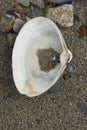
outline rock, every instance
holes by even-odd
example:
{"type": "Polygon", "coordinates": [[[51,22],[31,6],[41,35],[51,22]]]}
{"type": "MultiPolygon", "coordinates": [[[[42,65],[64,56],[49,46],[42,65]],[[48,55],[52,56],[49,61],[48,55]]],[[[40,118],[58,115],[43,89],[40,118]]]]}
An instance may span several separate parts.
{"type": "Polygon", "coordinates": [[[73,18],[74,20],[73,15],[73,5],[69,4],[71,5],[66,4],[55,8],[49,8],[46,12],[46,17],[51,19],[55,22],[56,22],[60,25],[64,27],[69,27],[73,25],[73,18]]]}
{"type": "Polygon", "coordinates": [[[28,14],[26,15],[30,17],[31,16],[31,18],[37,17],[40,16],[45,16],[45,10],[41,8],[36,7],[33,5],[31,5],[30,10],[31,8],[32,15],[31,15],[29,16],[28,14]]]}
{"type": "Polygon", "coordinates": [[[10,12],[15,13],[20,13],[18,14],[23,15],[25,13],[23,7],[21,5],[17,4],[11,8],[10,11],[10,12]]]}
{"type": "Polygon", "coordinates": [[[61,5],[64,4],[70,4],[74,1],[72,0],[47,0],[50,2],[56,3],[61,5]]]}
{"type": "Polygon", "coordinates": [[[73,69],[71,65],[67,65],[67,66],[63,74],[63,79],[65,80],[71,77],[72,77],[72,73],[73,69]]]}
{"type": "Polygon", "coordinates": [[[44,0],[31,0],[31,4],[32,3],[40,8],[44,8],[45,4],[44,0]]]}
{"type": "Polygon", "coordinates": [[[83,114],[87,117],[87,103],[83,102],[79,103],[78,102],[78,107],[83,114]]]}
{"type": "Polygon", "coordinates": [[[15,16],[8,14],[6,14],[6,18],[9,19],[13,20],[14,22],[15,20],[15,16]]]}
{"type": "Polygon", "coordinates": [[[9,33],[7,36],[7,39],[9,47],[13,47],[17,34],[13,33],[9,33]]]}
{"type": "Polygon", "coordinates": [[[59,91],[61,87],[59,86],[57,82],[47,91],[50,92],[54,92],[59,91]]]}
{"type": "Polygon", "coordinates": [[[30,0],[17,0],[17,2],[26,7],[28,7],[30,4],[30,0]]]}
{"type": "Polygon", "coordinates": [[[24,21],[20,19],[16,19],[14,23],[13,28],[14,32],[18,33],[24,24],[24,21]]]}
{"type": "Polygon", "coordinates": [[[81,36],[87,36],[87,26],[85,25],[81,25],[79,29],[79,31],[78,31],[81,36]]]}
{"type": "Polygon", "coordinates": [[[3,17],[2,19],[1,17],[0,27],[0,31],[5,32],[10,32],[12,30],[13,24],[13,20],[12,19],[8,19],[3,17]]]}
{"type": "Polygon", "coordinates": [[[66,73],[71,73],[73,70],[72,66],[70,65],[68,65],[65,70],[66,73]]]}

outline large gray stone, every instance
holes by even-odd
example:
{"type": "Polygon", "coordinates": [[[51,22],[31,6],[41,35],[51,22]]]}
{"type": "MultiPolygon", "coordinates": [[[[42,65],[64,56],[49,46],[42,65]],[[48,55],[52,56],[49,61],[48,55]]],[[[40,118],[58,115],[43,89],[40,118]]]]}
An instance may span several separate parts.
{"type": "Polygon", "coordinates": [[[69,27],[73,25],[73,5],[70,5],[66,4],[55,8],[49,8],[46,13],[46,17],[47,17],[51,19],[55,22],[56,22],[60,25],[64,27],[69,27]]]}
{"type": "Polygon", "coordinates": [[[44,0],[31,0],[31,4],[32,3],[40,8],[44,8],[45,3],[44,0]]]}
{"type": "Polygon", "coordinates": [[[30,0],[18,0],[16,1],[24,6],[28,7],[30,4],[30,0]]]}

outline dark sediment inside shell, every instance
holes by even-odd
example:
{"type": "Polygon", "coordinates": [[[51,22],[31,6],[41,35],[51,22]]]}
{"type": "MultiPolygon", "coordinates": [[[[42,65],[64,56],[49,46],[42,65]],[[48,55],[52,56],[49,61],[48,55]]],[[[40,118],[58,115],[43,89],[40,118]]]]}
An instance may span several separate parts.
{"type": "Polygon", "coordinates": [[[60,54],[59,54],[52,48],[48,48],[46,49],[38,49],[36,53],[36,54],[38,57],[38,59],[40,67],[41,70],[47,72],[54,68],[55,68],[55,67],[59,62],[60,64],[60,54]]]}

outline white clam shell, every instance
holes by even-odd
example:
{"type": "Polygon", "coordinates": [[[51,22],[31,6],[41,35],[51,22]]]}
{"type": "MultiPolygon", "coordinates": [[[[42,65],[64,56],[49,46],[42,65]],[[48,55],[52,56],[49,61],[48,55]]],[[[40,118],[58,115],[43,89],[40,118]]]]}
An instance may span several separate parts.
{"type": "Polygon", "coordinates": [[[37,17],[27,22],[23,27],[19,33],[16,39],[13,50],[12,58],[12,62],[13,78],[16,86],[19,92],[28,96],[31,97],[37,96],[48,90],[59,78],[63,72],[66,67],[66,63],[70,60],[72,59],[72,55],[70,51],[68,50],[64,40],[61,33],[58,28],[50,19],[42,17],[37,17]],[[39,49],[45,49],[50,48],[50,47],[57,51],[59,54],[60,52],[60,63],[57,64],[54,68],[47,72],[42,71],[40,68],[37,55],[36,56],[36,51],[39,49]]]}

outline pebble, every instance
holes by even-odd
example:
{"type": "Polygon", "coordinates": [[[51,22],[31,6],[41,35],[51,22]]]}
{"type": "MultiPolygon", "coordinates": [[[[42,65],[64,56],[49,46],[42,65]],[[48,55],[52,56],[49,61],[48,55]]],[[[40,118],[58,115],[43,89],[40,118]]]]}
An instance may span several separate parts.
{"type": "Polygon", "coordinates": [[[46,17],[51,19],[55,22],[56,22],[60,25],[64,27],[69,27],[73,25],[73,18],[74,20],[73,13],[73,5],[69,4],[67,4],[57,7],[53,8],[49,8],[46,12],[46,17]]]}
{"type": "Polygon", "coordinates": [[[61,87],[57,84],[59,83],[55,83],[48,91],[49,92],[55,92],[59,91],[61,87]]]}
{"type": "Polygon", "coordinates": [[[70,4],[74,1],[72,0],[48,0],[49,2],[53,2],[59,4],[70,4]]]}
{"type": "Polygon", "coordinates": [[[6,14],[6,18],[9,19],[13,20],[14,22],[15,20],[15,16],[8,14],[6,14]]]}
{"type": "Polygon", "coordinates": [[[81,36],[87,36],[87,26],[85,25],[81,25],[79,29],[79,31],[78,31],[81,36]]]}
{"type": "Polygon", "coordinates": [[[30,9],[32,13],[32,15],[27,15],[29,14],[26,15],[30,17],[31,16],[31,18],[37,17],[40,16],[45,16],[45,10],[41,8],[35,7],[33,4],[32,6],[31,4],[30,9]]]}
{"type": "Polygon", "coordinates": [[[68,65],[65,70],[63,74],[63,79],[65,80],[69,78],[69,76],[70,78],[73,70],[73,69],[71,65],[68,65]]]}
{"type": "Polygon", "coordinates": [[[7,36],[7,39],[9,47],[13,47],[17,34],[13,33],[9,33],[7,36]]]}
{"type": "Polygon", "coordinates": [[[17,0],[17,2],[26,7],[28,7],[30,4],[30,0],[17,0]]]}
{"type": "Polygon", "coordinates": [[[87,117],[87,103],[83,102],[79,103],[78,102],[78,107],[83,114],[87,117]]]}
{"type": "Polygon", "coordinates": [[[71,73],[73,70],[72,66],[70,65],[68,65],[65,70],[67,73],[71,73]]]}
{"type": "Polygon", "coordinates": [[[25,13],[23,7],[19,4],[17,4],[11,8],[10,11],[10,12],[15,13],[20,13],[18,14],[23,15],[25,13]]]}
{"type": "Polygon", "coordinates": [[[20,19],[16,19],[14,23],[13,28],[14,32],[18,33],[24,24],[24,21],[20,19]]]}
{"type": "Polygon", "coordinates": [[[2,19],[1,17],[0,30],[0,31],[5,32],[10,32],[12,30],[13,24],[13,20],[12,19],[8,19],[3,17],[2,19]]]}
{"type": "Polygon", "coordinates": [[[31,0],[31,4],[32,3],[40,8],[44,8],[45,4],[44,0],[31,0]]]}

